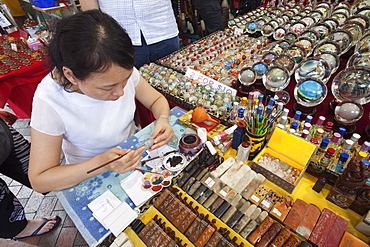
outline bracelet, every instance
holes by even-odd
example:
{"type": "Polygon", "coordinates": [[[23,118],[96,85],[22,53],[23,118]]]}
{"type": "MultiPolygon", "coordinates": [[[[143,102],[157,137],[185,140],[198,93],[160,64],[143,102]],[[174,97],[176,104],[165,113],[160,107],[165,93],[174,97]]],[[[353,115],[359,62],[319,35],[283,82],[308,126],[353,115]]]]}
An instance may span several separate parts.
{"type": "Polygon", "coordinates": [[[168,117],[162,116],[161,116],[157,119],[162,118],[167,119],[168,121],[168,117]]]}

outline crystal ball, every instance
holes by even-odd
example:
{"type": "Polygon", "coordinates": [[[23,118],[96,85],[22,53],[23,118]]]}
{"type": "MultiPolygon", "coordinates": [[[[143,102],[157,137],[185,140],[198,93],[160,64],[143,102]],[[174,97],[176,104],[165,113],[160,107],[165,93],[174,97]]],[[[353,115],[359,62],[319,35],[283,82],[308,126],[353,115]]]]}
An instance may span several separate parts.
{"type": "Polygon", "coordinates": [[[256,79],[256,75],[254,71],[250,68],[246,68],[241,70],[238,76],[238,78],[242,85],[246,85],[244,86],[250,85],[254,83],[256,79]]]}
{"type": "Polygon", "coordinates": [[[317,105],[321,103],[325,98],[327,94],[327,89],[325,85],[321,81],[314,79],[307,79],[303,81],[299,83],[298,83],[294,90],[294,95],[298,103],[304,106],[308,107],[312,107],[317,105]]]}
{"type": "Polygon", "coordinates": [[[352,101],[356,102],[360,104],[365,104],[370,102],[370,69],[363,67],[350,67],[337,74],[333,81],[332,86],[332,90],[333,94],[338,100],[343,101],[352,101]]]}
{"type": "Polygon", "coordinates": [[[335,111],[335,116],[334,116],[337,121],[348,124],[357,122],[362,116],[363,114],[363,108],[360,104],[353,102],[342,102],[336,106],[335,111]]]}
{"type": "Polygon", "coordinates": [[[287,70],[281,67],[272,67],[270,70],[266,71],[266,72],[263,77],[263,83],[266,88],[271,91],[279,91],[285,88],[288,84],[288,78],[289,78],[287,70]]]}

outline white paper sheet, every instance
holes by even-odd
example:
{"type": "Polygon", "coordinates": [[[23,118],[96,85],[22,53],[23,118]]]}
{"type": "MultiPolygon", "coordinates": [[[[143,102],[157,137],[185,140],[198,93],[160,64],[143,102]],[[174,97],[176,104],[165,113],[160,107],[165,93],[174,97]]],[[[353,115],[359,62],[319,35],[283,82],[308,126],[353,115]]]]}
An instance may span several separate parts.
{"type": "Polygon", "coordinates": [[[143,180],[143,175],[142,173],[138,171],[134,171],[134,172],[123,180],[121,182],[121,186],[125,191],[127,194],[137,207],[139,207],[154,195],[158,192],[152,192],[154,191],[148,189],[144,189],[142,186],[143,180]]]}

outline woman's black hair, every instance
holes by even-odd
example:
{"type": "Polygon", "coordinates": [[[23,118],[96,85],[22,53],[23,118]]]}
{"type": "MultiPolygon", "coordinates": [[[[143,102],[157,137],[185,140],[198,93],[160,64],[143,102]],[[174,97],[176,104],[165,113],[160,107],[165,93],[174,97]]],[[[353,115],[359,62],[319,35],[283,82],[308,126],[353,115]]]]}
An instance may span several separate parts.
{"type": "Polygon", "coordinates": [[[88,10],[63,19],[57,25],[56,30],[48,48],[50,60],[50,67],[51,71],[55,67],[61,75],[61,79],[58,83],[66,89],[70,88],[71,84],[64,75],[62,70],[63,66],[71,69],[75,77],[80,80],[86,79],[91,73],[98,72],[104,72],[114,64],[129,70],[133,68],[134,64],[134,49],[130,38],[123,28],[119,25],[115,19],[99,10],[88,10]]]}

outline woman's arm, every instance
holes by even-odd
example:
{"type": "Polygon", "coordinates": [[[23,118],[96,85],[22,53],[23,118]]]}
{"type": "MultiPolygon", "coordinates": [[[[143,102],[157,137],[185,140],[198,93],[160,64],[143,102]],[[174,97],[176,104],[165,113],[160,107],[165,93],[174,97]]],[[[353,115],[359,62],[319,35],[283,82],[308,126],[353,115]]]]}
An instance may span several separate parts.
{"type": "Polygon", "coordinates": [[[94,9],[99,9],[99,7],[98,0],[80,0],[81,7],[82,11],[84,11],[94,9]]]}
{"type": "Polygon", "coordinates": [[[166,98],[152,87],[141,75],[139,83],[135,88],[136,92],[136,99],[140,101],[145,107],[152,111],[153,115],[157,120],[155,128],[150,138],[155,138],[155,145],[153,145],[151,149],[155,149],[167,143],[171,140],[174,135],[174,131],[168,122],[169,118],[170,110],[168,102],[166,98]]]}
{"type": "Polygon", "coordinates": [[[118,148],[114,148],[89,160],[76,164],[60,165],[60,156],[63,136],[54,136],[48,135],[31,128],[31,149],[29,167],[29,179],[34,190],[43,193],[51,191],[55,191],[65,189],[73,186],[89,178],[107,171],[110,170],[120,173],[125,173],[135,168],[140,162],[141,156],[144,151],[144,146],[135,150],[123,150],[118,148]],[[123,155],[127,154],[120,159],[110,164],[91,173],[87,174],[88,171],[115,158],[119,155],[123,155]]]}

